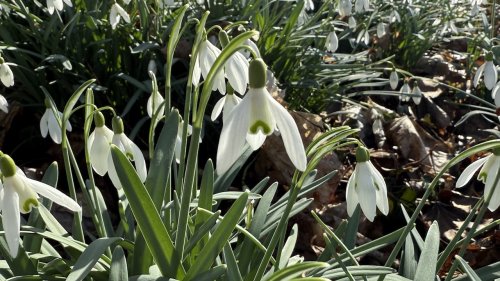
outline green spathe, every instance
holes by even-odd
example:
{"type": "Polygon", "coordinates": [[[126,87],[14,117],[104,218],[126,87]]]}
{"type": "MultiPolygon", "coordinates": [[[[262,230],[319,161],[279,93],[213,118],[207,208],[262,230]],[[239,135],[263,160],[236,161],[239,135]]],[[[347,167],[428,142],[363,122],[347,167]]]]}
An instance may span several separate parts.
{"type": "Polygon", "coordinates": [[[249,87],[252,88],[264,88],[266,84],[267,78],[267,67],[265,63],[262,59],[258,58],[256,59],[251,61],[249,65],[249,87]]]}
{"type": "MultiPolygon", "coordinates": [[[[103,114],[99,111],[96,111],[94,114],[94,122],[96,127],[103,127],[105,124],[105,118],[103,114]]],[[[123,125],[122,126],[123,128],[123,125]]]]}

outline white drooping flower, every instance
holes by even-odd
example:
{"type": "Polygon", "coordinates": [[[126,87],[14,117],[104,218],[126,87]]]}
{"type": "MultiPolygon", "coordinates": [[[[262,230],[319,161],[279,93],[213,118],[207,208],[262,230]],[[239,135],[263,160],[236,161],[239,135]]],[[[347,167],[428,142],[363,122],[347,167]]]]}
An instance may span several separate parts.
{"type": "Polygon", "coordinates": [[[462,173],[458,179],[456,183],[456,187],[462,187],[466,185],[472,178],[475,173],[481,168],[479,173],[477,179],[481,181],[485,184],[484,196],[490,196],[490,200],[488,204],[488,209],[491,211],[495,211],[500,205],[500,180],[496,181],[496,178],[499,172],[500,168],[500,151],[496,150],[490,155],[486,157],[480,159],[470,164],[462,173]],[[491,191],[494,194],[490,195],[491,191]]]}
{"type": "Polygon", "coordinates": [[[413,89],[411,93],[412,95],[412,99],[415,104],[418,105],[421,101],[423,93],[422,92],[418,86],[417,84],[413,89]]]}
{"type": "Polygon", "coordinates": [[[395,90],[397,87],[399,82],[399,78],[397,72],[394,70],[393,70],[390,75],[389,81],[391,89],[395,90]]]}
{"type": "Polygon", "coordinates": [[[336,31],[332,31],[327,35],[326,40],[325,46],[328,52],[334,52],[337,50],[338,46],[338,38],[335,32],[336,31]]]}
{"type": "Polygon", "coordinates": [[[146,107],[148,116],[152,119],[154,114],[157,114],[154,122],[156,123],[157,122],[163,117],[165,109],[164,102],[164,98],[162,97],[158,91],[157,83],[155,74],[154,73],[150,71],[149,74],[152,80],[152,92],[149,98],[148,99],[146,107]]]}
{"type": "Polygon", "coordinates": [[[352,5],[351,0],[340,0],[339,3],[338,9],[339,15],[343,17],[346,16],[350,16],[352,12],[352,5]]]}
{"type": "Polygon", "coordinates": [[[13,258],[17,257],[20,243],[20,213],[26,214],[30,212],[32,207],[38,207],[38,195],[45,197],[62,206],[74,212],[81,212],[81,207],[75,201],[60,191],[46,184],[27,178],[23,172],[17,168],[14,162],[10,156],[3,154],[0,158],[0,166],[3,177],[3,183],[0,183],[0,207],[2,214],[2,222],[9,253],[13,258]]]}
{"type": "MultiPolygon", "coordinates": [[[[206,79],[210,70],[218,56],[220,56],[221,50],[219,49],[208,40],[203,40],[199,46],[199,50],[193,71],[192,82],[194,86],[198,86],[201,76],[206,79]]],[[[213,84],[212,89],[214,91],[218,90],[222,94],[226,94],[226,86],[224,74],[224,71],[219,71],[216,76],[213,84]]]]}
{"type": "MultiPolygon", "coordinates": [[[[40,129],[42,137],[45,138],[49,134],[51,138],[55,143],[60,144],[62,141],[62,129],[58,121],[62,116],[62,112],[57,111],[58,118],[50,107],[49,100],[45,99],[46,109],[40,121],[40,129]]],[[[71,133],[72,127],[68,119],[66,125],[66,130],[71,133]]]]}
{"type": "Polygon", "coordinates": [[[65,2],[68,6],[72,7],[72,2],[69,0],[64,0],[63,4],[63,0],[47,0],[47,6],[49,14],[53,14],[55,10],[62,11],[64,7],[64,4],[65,2]]]}
{"type": "Polygon", "coordinates": [[[221,111],[223,115],[223,124],[226,123],[227,118],[236,105],[237,105],[241,102],[241,98],[238,97],[234,94],[229,94],[224,96],[215,104],[211,116],[212,121],[214,121],[220,115],[221,111]]]}
{"type": "Polygon", "coordinates": [[[109,19],[112,29],[116,28],[121,18],[125,21],[125,22],[130,23],[130,18],[128,14],[119,4],[115,2],[111,7],[109,19]]]}
{"type": "Polygon", "coordinates": [[[377,37],[381,38],[382,37],[386,34],[386,26],[383,22],[379,22],[377,25],[377,37]]]}
{"type": "Polygon", "coordinates": [[[400,91],[400,100],[404,102],[406,102],[410,100],[411,87],[409,86],[407,82],[405,82],[401,88],[400,91]]]}
{"type": "Polygon", "coordinates": [[[90,161],[94,171],[101,176],[104,176],[108,171],[108,158],[110,155],[110,145],[112,141],[113,131],[108,128],[105,124],[105,120],[103,114],[97,110],[94,114],[95,129],[89,136],[87,143],[89,153],[90,161]]]}
{"type": "Polygon", "coordinates": [[[303,171],[306,169],[307,161],[301,137],[297,127],[292,117],[285,108],[272,98],[266,88],[266,64],[260,59],[256,59],[250,62],[249,71],[249,90],[240,103],[232,110],[223,126],[219,142],[217,156],[217,173],[220,175],[227,171],[241,155],[247,142],[253,150],[258,149],[264,142],[267,136],[271,134],[278,129],[282,137],[286,151],[292,163],[298,170],[303,171]]]}
{"type": "Polygon", "coordinates": [[[474,87],[477,87],[480,78],[483,76],[483,78],[485,86],[488,90],[492,90],[497,82],[498,76],[496,67],[493,62],[492,54],[488,54],[486,57],[486,61],[479,67],[474,77],[473,83],[474,87]]]}
{"type": "Polygon", "coordinates": [[[348,25],[350,29],[355,29],[357,27],[357,23],[355,18],[353,17],[355,16],[350,16],[348,20],[348,25]]]}
{"type": "Polygon", "coordinates": [[[362,13],[369,10],[369,0],[356,0],[355,5],[355,12],[358,13],[362,13]]]}
{"type": "Polygon", "coordinates": [[[389,21],[390,23],[397,22],[401,22],[401,18],[399,14],[396,10],[392,10],[392,11],[389,16],[389,21]]]}
{"type": "MultiPolygon", "coordinates": [[[[124,133],[124,128],[122,119],[118,116],[114,116],[112,124],[113,130],[113,134],[111,143],[117,146],[130,160],[134,162],[135,169],[139,178],[143,182],[145,182],[147,175],[147,171],[144,156],[142,152],[137,145],[130,140],[124,133]]],[[[108,162],[108,174],[113,184],[117,189],[121,189],[122,187],[121,183],[115,168],[111,153],[110,153],[107,160],[108,162]]]]}
{"type": "Polygon", "coordinates": [[[304,7],[305,10],[308,11],[313,11],[315,7],[314,4],[313,0],[305,0],[304,7]]]}
{"type": "Polygon", "coordinates": [[[370,39],[369,35],[368,30],[364,29],[359,32],[357,37],[356,42],[359,43],[362,41],[367,45],[369,44],[370,39]]]}
{"type": "Polygon", "coordinates": [[[6,99],[3,95],[0,95],[0,110],[5,111],[3,112],[8,113],[8,103],[6,99]]]}
{"type": "Polygon", "coordinates": [[[225,76],[227,77],[229,83],[234,90],[240,94],[244,95],[246,91],[248,82],[248,71],[249,63],[243,54],[239,52],[235,52],[227,61],[225,64],[224,69],[225,76]]]}
{"type": "Polygon", "coordinates": [[[356,151],[356,158],[357,164],[354,171],[349,179],[346,192],[347,210],[349,216],[352,216],[358,204],[360,205],[361,209],[368,220],[373,222],[376,215],[376,209],[378,208],[382,214],[387,215],[389,211],[389,209],[386,184],[381,174],[373,165],[369,159],[369,153],[367,149],[363,147],[358,147],[356,151]]]}
{"type": "Polygon", "coordinates": [[[149,60],[147,68],[149,74],[150,71],[151,72],[156,75],[157,71],[157,66],[155,61],[153,58],[149,60]]]}
{"type": "Polygon", "coordinates": [[[9,87],[13,86],[14,84],[14,76],[12,71],[9,66],[0,55],[0,80],[4,86],[9,87]]]}

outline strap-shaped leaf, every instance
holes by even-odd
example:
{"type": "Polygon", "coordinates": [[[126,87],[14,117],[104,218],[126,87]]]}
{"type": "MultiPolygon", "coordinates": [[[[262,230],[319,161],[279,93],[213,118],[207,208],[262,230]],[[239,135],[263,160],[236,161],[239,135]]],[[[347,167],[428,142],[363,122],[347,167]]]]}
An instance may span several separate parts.
{"type": "Polygon", "coordinates": [[[114,250],[113,252],[111,266],[109,276],[109,281],[127,281],[128,279],[128,272],[127,263],[126,259],[125,254],[121,246],[117,246],[114,250]]]}
{"type": "Polygon", "coordinates": [[[142,183],[129,160],[116,146],[112,145],[111,150],[114,165],[126,195],[135,218],[144,236],[146,242],[163,276],[182,278],[185,273],[180,261],[178,253],[176,252],[171,238],[166,229],[154,204],[145,187],[142,183]]]}
{"type": "Polygon", "coordinates": [[[66,280],[71,281],[76,281],[83,280],[90,272],[94,266],[99,260],[103,254],[106,249],[114,243],[123,239],[119,237],[114,237],[112,238],[100,238],[92,242],[82,253],[76,262],[70,274],[68,275],[66,280]]]}
{"type": "Polygon", "coordinates": [[[480,281],[482,280],[477,274],[462,257],[461,257],[457,255],[455,257],[459,262],[461,266],[467,274],[471,281],[480,281]]]}
{"type": "Polygon", "coordinates": [[[299,276],[304,272],[312,269],[319,268],[323,268],[328,266],[328,264],[323,262],[301,262],[303,263],[298,263],[291,266],[286,267],[272,274],[267,281],[276,281],[289,280],[295,277],[299,276]]]}
{"type": "Polygon", "coordinates": [[[440,234],[438,225],[436,221],[434,221],[429,229],[424,243],[423,250],[420,256],[415,275],[415,281],[427,281],[434,280],[436,275],[436,263],[438,255],[439,247],[439,238],[440,234]]]}
{"type": "Polygon", "coordinates": [[[233,204],[216,229],[204,248],[188,272],[185,280],[198,280],[193,278],[203,272],[209,270],[215,259],[219,254],[233,232],[237,223],[239,222],[241,215],[246,205],[248,198],[248,193],[243,193],[233,204]]]}

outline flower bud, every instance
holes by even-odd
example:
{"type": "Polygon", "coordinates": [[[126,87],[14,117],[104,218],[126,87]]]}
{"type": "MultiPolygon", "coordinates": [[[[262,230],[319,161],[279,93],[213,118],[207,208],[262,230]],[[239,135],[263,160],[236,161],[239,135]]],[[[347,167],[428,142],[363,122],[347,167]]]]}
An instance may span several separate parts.
{"type": "Polygon", "coordinates": [[[399,79],[397,72],[393,69],[393,70],[390,75],[389,84],[390,82],[391,89],[395,90],[398,87],[399,79]]]}
{"type": "Polygon", "coordinates": [[[266,84],[267,78],[266,76],[267,72],[267,67],[263,60],[259,58],[252,60],[249,65],[249,87],[252,88],[264,88],[266,84]]]}
{"type": "Polygon", "coordinates": [[[5,59],[4,61],[3,57],[0,56],[0,64],[1,64],[5,63],[5,59]]]}
{"type": "Polygon", "coordinates": [[[224,48],[228,45],[230,41],[228,36],[226,32],[223,30],[221,30],[218,35],[219,41],[221,44],[222,48],[224,48]]]}

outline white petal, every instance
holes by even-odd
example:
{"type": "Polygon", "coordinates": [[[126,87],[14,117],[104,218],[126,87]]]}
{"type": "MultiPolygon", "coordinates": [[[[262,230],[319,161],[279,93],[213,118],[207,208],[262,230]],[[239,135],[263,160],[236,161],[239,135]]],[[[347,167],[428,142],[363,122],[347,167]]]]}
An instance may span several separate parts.
{"type": "Polygon", "coordinates": [[[116,7],[116,10],[119,15],[123,18],[125,22],[130,23],[130,18],[128,14],[120,5],[116,4],[115,3],[116,7]]]}
{"type": "Polygon", "coordinates": [[[114,3],[116,4],[113,4],[110,11],[110,15],[109,19],[112,29],[115,29],[120,19],[120,17],[118,13],[118,11],[116,7],[118,4],[114,3]]]}
{"type": "Polygon", "coordinates": [[[147,170],[145,161],[144,156],[142,152],[137,145],[130,140],[130,145],[132,156],[133,154],[133,159],[137,173],[142,182],[144,183],[146,179],[147,175],[147,170]]]}
{"type": "Polygon", "coordinates": [[[225,73],[228,80],[231,85],[235,91],[242,95],[246,92],[248,81],[248,75],[249,63],[244,56],[240,53],[236,51],[231,57],[225,64],[225,73]]]}
{"type": "Polygon", "coordinates": [[[242,154],[246,141],[246,137],[249,125],[250,111],[251,103],[249,105],[250,99],[243,99],[241,103],[234,108],[227,118],[227,122],[224,123],[219,141],[217,153],[216,168],[218,175],[221,175],[227,171],[242,154]]]}
{"type": "Polygon", "coordinates": [[[356,179],[357,169],[356,167],[348,182],[346,191],[346,195],[347,211],[350,218],[353,214],[359,202],[357,194],[357,191],[355,187],[356,183],[356,179]]]}
{"type": "Polygon", "coordinates": [[[59,11],[62,11],[63,9],[63,1],[61,0],[54,0],[50,1],[53,2],[54,7],[59,11]]]}
{"type": "Polygon", "coordinates": [[[397,87],[399,82],[399,78],[397,73],[396,71],[392,71],[390,75],[390,79],[389,80],[391,88],[391,89],[395,90],[397,87]]]}
{"type": "Polygon", "coordinates": [[[228,95],[225,102],[223,112],[223,122],[225,123],[229,115],[236,106],[237,105],[241,102],[241,98],[240,98],[233,94],[234,95],[228,95]]]}
{"type": "Polygon", "coordinates": [[[490,156],[484,158],[482,158],[472,163],[466,168],[464,170],[458,179],[456,183],[456,187],[459,188],[465,186],[470,180],[477,171],[487,160],[490,156]]]}
{"type": "Polygon", "coordinates": [[[385,182],[381,174],[373,165],[370,161],[367,161],[370,172],[373,177],[374,184],[375,184],[377,188],[376,191],[376,204],[378,208],[381,212],[382,214],[387,215],[389,211],[389,207],[387,193],[387,187],[385,182]]]}
{"type": "Polygon", "coordinates": [[[47,136],[49,128],[48,127],[48,120],[50,112],[50,108],[49,110],[48,107],[42,116],[42,117],[40,121],[40,129],[42,137],[44,137],[45,138],[47,136]]]}
{"type": "Polygon", "coordinates": [[[18,195],[13,189],[6,186],[6,188],[4,188],[4,192],[2,206],[2,219],[3,227],[5,232],[5,236],[9,250],[10,255],[13,257],[17,257],[20,240],[20,222],[19,199],[18,195]]]}
{"type": "Polygon", "coordinates": [[[81,206],[71,198],[62,192],[44,183],[34,180],[27,178],[23,179],[28,183],[31,188],[40,195],[44,197],[49,199],[55,203],[68,209],[75,212],[81,212],[81,206]]]}
{"type": "Polygon", "coordinates": [[[386,34],[385,28],[386,28],[384,23],[383,22],[379,22],[377,26],[377,37],[381,38],[382,37],[386,34]]]}
{"type": "MultiPolygon", "coordinates": [[[[495,185],[494,190],[489,203],[488,205],[488,209],[493,212],[494,211],[500,206],[500,181],[498,181],[496,187],[495,185]]],[[[485,193],[485,195],[486,197],[487,193],[485,193]]]]}
{"type": "Polygon", "coordinates": [[[275,119],[283,140],[285,148],[290,159],[296,168],[301,171],[305,171],[307,164],[307,160],[304,148],[300,134],[296,124],[294,120],[288,111],[269,95],[266,97],[270,100],[275,119]]]}
{"type": "Polygon", "coordinates": [[[483,63],[477,70],[473,80],[473,83],[474,87],[477,87],[479,80],[482,75],[485,68],[486,63],[483,63]]]}
{"type": "Polygon", "coordinates": [[[260,131],[259,131],[255,134],[253,134],[247,133],[246,139],[248,143],[254,151],[260,148],[264,142],[267,136],[260,131]]]}
{"type": "Polygon", "coordinates": [[[72,7],[73,6],[71,1],[69,0],[64,0],[64,4],[65,2],[68,6],[72,7]]]}
{"type": "Polygon", "coordinates": [[[107,173],[108,169],[108,159],[110,151],[110,145],[112,132],[106,127],[97,127],[94,132],[89,137],[90,151],[89,151],[91,164],[95,172],[101,176],[103,176],[107,173]]]}
{"type": "Polygon", "coordinates": [[[49,133],[52,139],[55,143],[60,144],[62,140],[62,134],[61,129],[54,114],[53,115],[52,109],[50,114],[49,112],[48,119],[48,125],[49,133]]]}
{"type": "Polygon", "coordinates": [[[366,217],[369,221],[373,222],[376,214],[376,190],[373,179],[368,166],[367,162],[356,163],[359,168],[359,172],[357,174],[357,180],[356,184],[357,192],[358,197],[361,208],[366,217]]]}
{"type": "Polygon", "coordinates": [[[422,93],[419,87],[417,86],[415,86],[412,91],[412,94],[416,96],[412,96],[412,98],[415,104],[418,105],[420,102],[423,94],[422,93]]]}
{"type": "Polygon", "coordinates": [[[493,62],[491,61],[486,61],[484,71],[484,79],[485,87],[491,91],[497,82],[497,78],[498,76],[496,68],[493,62]]]}
{"type": "Polygon", "coordinates": [[[120,181],[118,176],[113,162],[111,152],[108,157],[108,175],[112,182],[116,189],[122,189],[121,181],[120,181]]]}
{"type": "Polygon", "coordinates": [[[329,33],[326,40],[326,47],[327,51],[334,52],[338,49],[338,38],[335,32],[336,31],[333,31],[329,33]]]}
{"type": "Polygon", "coordinates": [[[357,25],[357,23],[354,17],[352,16],[350,16],[348,20],[348,25],[350,29],[355,29],[357,25]]]}
{"type": "Polygon", "coordinates": [[[55,0],[47,0],[47,6],[49,14],[53,14],[53,13],[55,9],[55,7],[53,1],[55,0]]]}
{"type": "Polygon", "coordinates": [[[180,163],[181,153],[182,143],[182,139],[178,133],[176,140],[174,152],[176,160],[177,165],[178,164],[180,163]]]}
{"type": "Polygon", "coordinates": [[[0,80],[6,87],[10,87],[14,85],[14,77],[13,73],[10,68],[6,63],[2,63],[1,65],[0,63],[0,80]]]}
{"type": "Polygon", "coordinates": [[[0,96],[0,110],[5,111],[3,112],[8,113],[8,103],[5,97],[1,95],[0,96]]]}
{"type": "Polygon", "coordinates": [[[147,112],[150,118],[154,115],[152,114],[157,112],[160,107],[160,110],[158,113],[158,118],[162,117],[164,114],[164,105],[163,107],[164,98],[157,92],[153,92],[148,99],[147,104],[147,112]],[[154,111],[153,108],[153,103],[154,105],[154,111]]]}
{"type": "Polygon", "coordinates": [[[199,60],[200,55],[198,52],[197,59],[195,60],[195,64],[193,68],[192,79],[192,84],[196,87],[197,87],[200,81],[201,77],[201,70],[199,60]]]}
{"type": "Polygon", "coordinates": [[[226,96],[223,96],[214,106],[213,110],[211,114],[211,120],[214,121],[215,121],[222,111],[223,108],[225,104],[226,96]]]}
{"type": "Polygon", "coordinates": [[[484,197],[486,197],[491,193],[489,192],[494,192],[494,194],[490,197],[490,201],[488,207],[491,211],[493,211],[497,209],[500,204],[500,200],[498,199],[493,196],[499,193],[495,192],[495,191],[500,189],[500,181],[496,183],[496,186],[494,185],[498,172],[500,169],[500,156],[496,156],[492,154],[490,157],[491,157],[491,165],[489,165],[489,169],[486,171],[488,175],[485,184],[484,197]]]}

